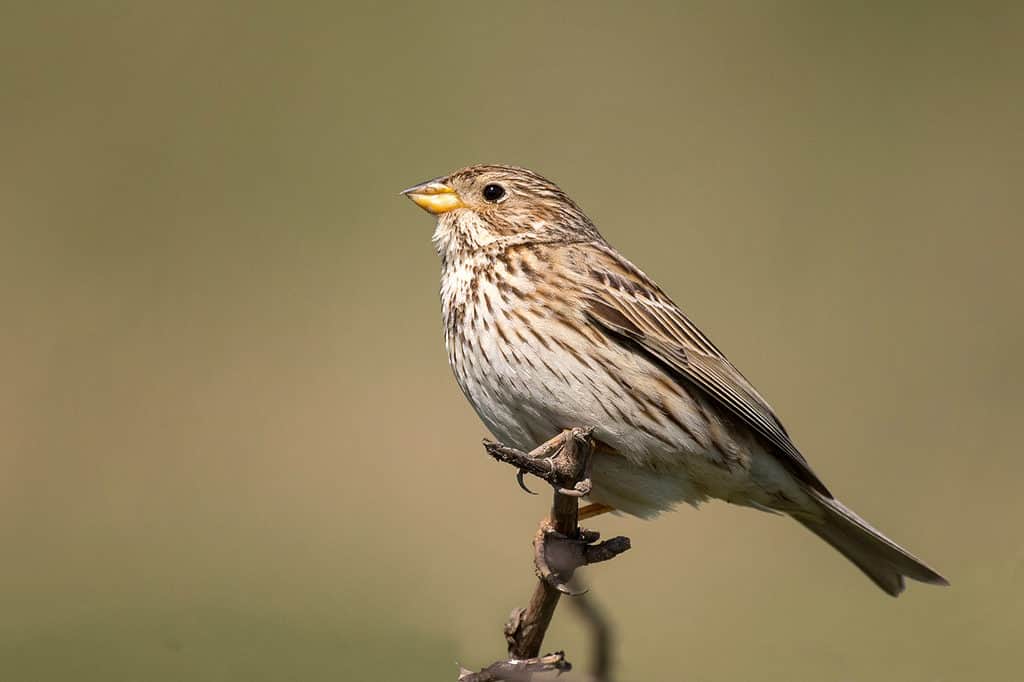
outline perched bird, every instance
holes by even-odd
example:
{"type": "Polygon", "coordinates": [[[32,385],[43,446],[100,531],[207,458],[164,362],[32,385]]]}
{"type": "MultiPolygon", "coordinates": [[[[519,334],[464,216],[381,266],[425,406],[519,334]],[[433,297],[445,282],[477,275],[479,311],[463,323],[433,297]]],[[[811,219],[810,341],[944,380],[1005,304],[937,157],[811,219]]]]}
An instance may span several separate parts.
{"type": "Polygon", "coordinates": [[[695,506],[709,498],[788,515],[841,552],[883,590],[894,597],[904,590],[904,578],[945,586],[948,581],[840,503],[810,467],[765,399],[652,280],[609,245],[577,204],[552,182],[529,170],[505,165],[476,165],[409,188],[402,193],[437,218],[433,240],[442,261],[441,298],[446,349],[459,386],[488,429],[505,444],[525,451],[570,427],[592,427],[599,446],[593,460],[591,506],[581,509],[581,518],[612,509],[640,517],[651,517],[684,501],[695,506]]]}

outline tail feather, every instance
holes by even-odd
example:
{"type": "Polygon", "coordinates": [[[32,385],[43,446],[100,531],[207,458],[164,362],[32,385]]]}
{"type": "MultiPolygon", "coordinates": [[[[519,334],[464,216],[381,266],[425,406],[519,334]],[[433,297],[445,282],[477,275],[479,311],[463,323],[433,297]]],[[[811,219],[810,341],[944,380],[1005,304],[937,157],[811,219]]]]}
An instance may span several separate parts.
{"type": "Polygon", "coordinates": [[[825,514],[814,517],[798,516],[794,517],[809,530],[830,544],[865,573],[874,583],[891,596],[898,596],[905,588],[904,577],[925,583],[940,585],[949,585],[945,578],[891,540],[838,501],[815,493],[814,497],[825,514]]]}

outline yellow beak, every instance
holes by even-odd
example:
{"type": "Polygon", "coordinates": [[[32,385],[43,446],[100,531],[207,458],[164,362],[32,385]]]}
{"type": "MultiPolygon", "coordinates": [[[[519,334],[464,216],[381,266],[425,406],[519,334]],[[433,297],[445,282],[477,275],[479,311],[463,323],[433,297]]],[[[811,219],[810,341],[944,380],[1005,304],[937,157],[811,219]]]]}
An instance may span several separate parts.
{"type": "Polygon", "coordinates": [[[402,192],[421,208],[435,215],[447,212],[465,206],[454,189],[443,183],[432,180],[407,189],[402,192]]]}

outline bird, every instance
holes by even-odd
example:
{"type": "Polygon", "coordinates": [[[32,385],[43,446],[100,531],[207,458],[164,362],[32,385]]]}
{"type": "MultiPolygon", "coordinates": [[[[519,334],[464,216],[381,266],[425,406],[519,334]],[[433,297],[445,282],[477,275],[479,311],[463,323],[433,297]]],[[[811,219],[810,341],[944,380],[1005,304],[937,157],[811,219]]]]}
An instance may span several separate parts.
{"type": "Polygon", "coordinates": [[[710,499],[789,516],[840,552],[888,595],[899,596],[907,579],[944,586],[949,581],[842,504],[811,468],[768,402],[655,282],[608,243],[577,203],[551,181],[531,170],[509,165],[473,165],[410,187],[401,193],[437,218],[432,240],[442,264],[440,293],[445,347],[457,384],[486,427],[502,443],[525,451],[568,428],[589,427],[598,445],[591,463],[592,487],[580,519],[611,511],[648,519],[685,503],[695,507],[710,499]]]}

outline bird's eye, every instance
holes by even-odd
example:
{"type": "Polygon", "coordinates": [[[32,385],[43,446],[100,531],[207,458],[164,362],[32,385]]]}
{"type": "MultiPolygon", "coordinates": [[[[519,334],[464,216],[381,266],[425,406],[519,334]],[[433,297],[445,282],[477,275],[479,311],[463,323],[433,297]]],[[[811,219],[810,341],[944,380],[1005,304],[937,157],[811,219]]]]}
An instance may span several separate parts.
{"type": "Polygon", "coordinates": [[[506,190],[500,185],[491,183],[485,186],[482,192],[484,199],[489,202],[495,203],[506,197],[506,190]]]}

